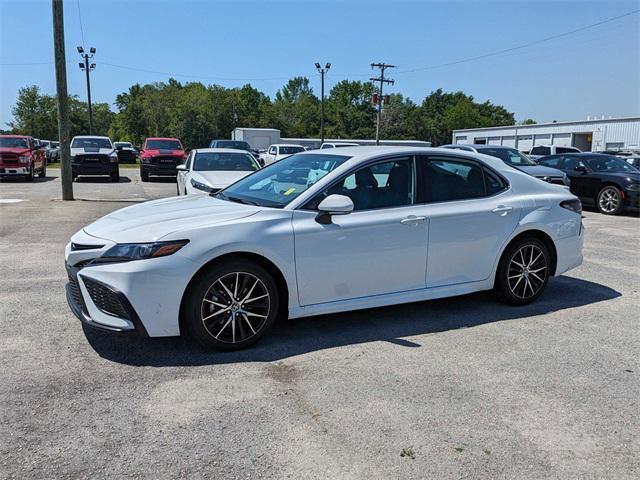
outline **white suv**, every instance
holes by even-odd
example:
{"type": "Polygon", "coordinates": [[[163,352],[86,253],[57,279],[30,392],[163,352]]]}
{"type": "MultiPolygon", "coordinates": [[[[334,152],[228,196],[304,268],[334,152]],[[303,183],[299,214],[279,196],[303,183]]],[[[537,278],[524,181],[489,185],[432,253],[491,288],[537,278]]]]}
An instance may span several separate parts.
{"type": "Polygon", "coordinates": [[[535,146],[531,149],[529,154],[529,158],[535,160],[544,156],[551,155],[573,153],[581,153],[581,150],[575,147],[564,146],[546,145],[538,145],[540,146],[535,146]]]}

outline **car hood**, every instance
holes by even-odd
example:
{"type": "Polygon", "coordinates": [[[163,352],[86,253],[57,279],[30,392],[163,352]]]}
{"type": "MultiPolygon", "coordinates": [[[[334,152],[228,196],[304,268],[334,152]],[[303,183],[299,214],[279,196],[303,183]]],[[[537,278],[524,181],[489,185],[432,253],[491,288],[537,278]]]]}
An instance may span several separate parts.
{"type": "Polygon", "coordinates": [[[26,148],[17,148],[4,147],[0,148],[0,153],[4,153],[7,154],[7,153],[19,155],[26,155],[31,153],[30,149],[26,148]]]}
{"type": "Polygon", "coordinates": [[[105,216],[84,228],[84,232],[91,236],[113,241],[117,243],[136,243],[156,241],[174,232],[201,227],[246,217],[261,211],[259,207],[224,201],[205,195],[189,195],[146,202],[118,210],[105,216]]]}
{"type": "Polygon", "coordinates": [[[538,177],[550,176],[563,177],[565,173],[561,171],[561,170],[549,167],[537,165],[533,165],[529,166],[517,166],[517,168],[533,176],[538,177]]]}
{"type": "Polygon", "coordinates": [[[232,184],[253,172],[251,171],[194,171],[192,174],[192,178],[197,181],[207,184],[214,188],[224,188],[232,184]]]}
{"type": "Polygon", "coordinates": [[[70,150],[71,156],[80,155],[85,155],[98,154],[109,155],[114,152],[114,148],[101,148],[83,147],[81,148],[71,148],[70,150]]]}

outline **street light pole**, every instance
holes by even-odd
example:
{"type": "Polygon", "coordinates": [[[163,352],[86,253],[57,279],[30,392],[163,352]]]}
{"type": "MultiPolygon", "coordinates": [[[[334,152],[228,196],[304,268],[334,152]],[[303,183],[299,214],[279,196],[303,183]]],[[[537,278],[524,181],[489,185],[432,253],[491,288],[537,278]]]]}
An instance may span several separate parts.
{"type": "Polygon", "coordinates": [[[92,135],[93,133],[93,125],[92,104],[91,100],[90,77],[90,71],[95,70],[95,63],[89,63],[89,59],[92,58],[96,51],[95,47],[91,47],[89,53],[85,53],[83,47],[79,46],[78,45],[77,49],[83,60],[79,65],[80,69],[85,71],[86,75],[87,93],[88,104],[89,124],[89,134],[92,135]]]}
{"type": "Polygon", "coordinates": [[[315,66],[318,71],[321,75],[321,113],[320,130],[321,144],[324,143],[324,81],[325,73],[331,68],[331,63],[326,63],[324,68],[321,67],[320,63],[316,62],[315,66]]]}

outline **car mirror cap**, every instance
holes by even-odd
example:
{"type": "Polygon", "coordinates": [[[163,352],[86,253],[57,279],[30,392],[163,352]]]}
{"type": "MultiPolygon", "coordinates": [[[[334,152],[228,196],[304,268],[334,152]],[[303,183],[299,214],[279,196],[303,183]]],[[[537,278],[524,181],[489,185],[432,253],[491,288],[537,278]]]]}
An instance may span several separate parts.
{"type": "Polygon", "coordinates": [[[336,194],[333,194],[324,199],[318,206],[318,211],[325,214],[334,215],[342,215],[351,213],[354,209],[354,205],[352,201],[348,196],[336,194]]]}
{"type": "Polygon", "coordinates": [[[177,170],[182,171],[187,171],[186,165],[184,164],[178,164],[176,167],[177,170]]]}

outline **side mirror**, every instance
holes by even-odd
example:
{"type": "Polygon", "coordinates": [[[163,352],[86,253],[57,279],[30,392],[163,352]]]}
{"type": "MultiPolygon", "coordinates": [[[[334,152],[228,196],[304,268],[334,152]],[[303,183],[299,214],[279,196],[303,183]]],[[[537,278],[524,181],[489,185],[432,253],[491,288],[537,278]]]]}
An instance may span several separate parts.
{"type": "Polygon", "coordinates": [[[588,173],[586,167],[582,166],[576,166],[574,169],[574,171],[584,174],[588,173]]]}
{"type": "Polygon", "coordinates": [[[323,200],[318,206],[318,210],[319,212],[316,221],[322,224],[327,224],[331,223],[331,217],[334,215],[345,215],[350,213],[354,210],[354,205],[351,199],[345,195],[333,194],[323,200]]]}
{"type": "Polygon", "coordinates": [[[184,163],[176,165],[176,169],[179,171],[187,171],[187,168],[185,164],[184,163]]]}

